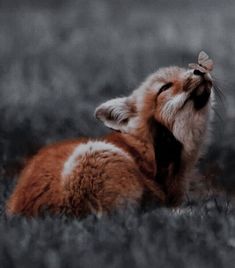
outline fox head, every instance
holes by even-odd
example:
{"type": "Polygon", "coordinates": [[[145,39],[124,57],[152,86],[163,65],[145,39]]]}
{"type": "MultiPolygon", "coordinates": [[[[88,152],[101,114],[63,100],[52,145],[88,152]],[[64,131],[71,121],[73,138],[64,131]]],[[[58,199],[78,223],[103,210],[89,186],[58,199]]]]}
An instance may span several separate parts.
{"type": "Polygon", "coordinates": [[[166,127],[174,136],[178,141],[182,143],[186,151],[194,151],[195,147],[199,146],[207,131],[212,111],[213,101],[212,80],[209,73],[203,73],[197,70],[193,70],[176,67],[170,67],[166,68],[162,68],[148,77],[130,96],[126,97],[112,99],[100,105],[95,112],[96,117],[102,121],[107,127],[122,132],[142,137],[151,137],[151,129],[148,124],[152,119],[166,127]]]}

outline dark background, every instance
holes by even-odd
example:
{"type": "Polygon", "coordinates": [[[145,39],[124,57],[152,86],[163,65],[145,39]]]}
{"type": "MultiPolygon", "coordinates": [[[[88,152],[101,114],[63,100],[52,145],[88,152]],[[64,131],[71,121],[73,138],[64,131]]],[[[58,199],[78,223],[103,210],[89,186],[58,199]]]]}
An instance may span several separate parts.
{"type": "Polygon", "coordinates": [[[205,50],[215,62],[214,77],[224,96],[221,101],[218,97],[217,114],[213,128],[213,141],[209,151],[201,161],[201,170],[205,172],[210,169],[214,178],[230,193],[235,191],[235,92],[235,2],[231,0],[224,1],[214,0],[197,1],[183,0],[176,1],[152,0],[102,0],[96,1],[86,0],[50,0],[46,1],[30,0],[0,0],[0,202],[0,267],[101,267],[150,267],[232,267],[235,262],[234,256],[235,242],[235,215],[227,194],[186,206],[177,212],[165,209],[157,209],[151,212],[136,215],[132,212],[127,214],[99,220],[90,217],[84,221],[51,218],[36,220],[29,220],[22,218],[10,220],[4,217],[4,203],[11,190],[24,159],[34,153],[43,145],[62,139],[83,136],[98,136],[108,131],[93,116],[95,107],[103,101],[115,97],[127,95],[149,74],[161,66],[176,65],[187,67],[188,63],[195,62],[199,51],[205,50]]]}

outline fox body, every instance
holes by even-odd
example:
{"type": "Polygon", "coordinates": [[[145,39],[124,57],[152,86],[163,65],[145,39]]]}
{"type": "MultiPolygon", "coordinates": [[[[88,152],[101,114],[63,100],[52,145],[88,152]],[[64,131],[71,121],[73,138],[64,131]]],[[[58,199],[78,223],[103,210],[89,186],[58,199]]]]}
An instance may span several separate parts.
{"type": "Polygon", "coordinates": [[[95,139],[84,138],[62,142],[48,146],[39,151],[29,162],[23,170],[16,186],[7,204],[7,213],[11,215],[20,214],[31,216],[38,216],[46,209],[53,213],[64,213],[78,217],[82,217],[92,213],[101,213],[124,207],[127,203],[138,206],[149,201],[176,207],[181,202],[187,189],[187,185],[191,174],[206,142],[212,114],[212,109],[214,96],[210,74],[177,67],[170,67],[160,69],[151,75],[129,96],[110,100],[100,105],[95,112],[96,117],[113,130],[109,135],[95,139]]]}

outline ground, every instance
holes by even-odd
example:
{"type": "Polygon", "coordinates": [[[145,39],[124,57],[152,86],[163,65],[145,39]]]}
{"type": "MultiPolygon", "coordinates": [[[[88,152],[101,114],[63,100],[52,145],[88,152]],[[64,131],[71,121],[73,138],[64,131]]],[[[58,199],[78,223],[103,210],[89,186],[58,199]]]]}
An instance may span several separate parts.
{"type": "Polygon", "coordinates": [[[49,1],[23,0],[19,1],[0,0],[0,161],[0,267],[122,267],[234,267],[235,259],[235,215],[234,206],[231,201],[235,187],[234,173],[235,169],[235,96],[234,90],[235,50],[235,3],[231,0],[224,1],[212,0],[199,1],[127,0],[123,1],[105,0],[94,1],[88,0],[49,1]],[[177,210],[165,209],[156,209],[139,213],[131,211],[99,219],[92,217],[82,220],[47,217],[43,219],[27,219],[20,217],[8,220],[4,213],[4,204],[17,178],[19,170],[26,159],[44,145],[62,139],[83,136],[97,136],[108,132],[103,126],[93,118],[93,113],[96,106],[109,98],[127,95],[150,73],[162,66],[175,65],[186,66],[189,62],[195,62],[198,52],[203,49],[215,60],[214,78],[224,94],[224,99],[217,98],[217,114],[212,132],[213,140],[208,152],[200,162],[201,171],[214,179],[226,192],[199,202],[189,202],[177,210]]]}

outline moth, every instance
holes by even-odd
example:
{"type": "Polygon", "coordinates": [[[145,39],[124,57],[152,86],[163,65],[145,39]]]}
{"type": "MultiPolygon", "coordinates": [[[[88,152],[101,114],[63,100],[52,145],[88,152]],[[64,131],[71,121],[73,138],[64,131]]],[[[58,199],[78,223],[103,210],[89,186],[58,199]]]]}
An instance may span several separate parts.
{"type": "Polygon", "coordinates": [[[202,73],[207,73],[212,71],[213,69],[213,62],[209,57],[204,51],[201,51],[199,54],[198,59],[198,63],[191,63],[189,64],[189,68],[200,71],[202,73]]]}

